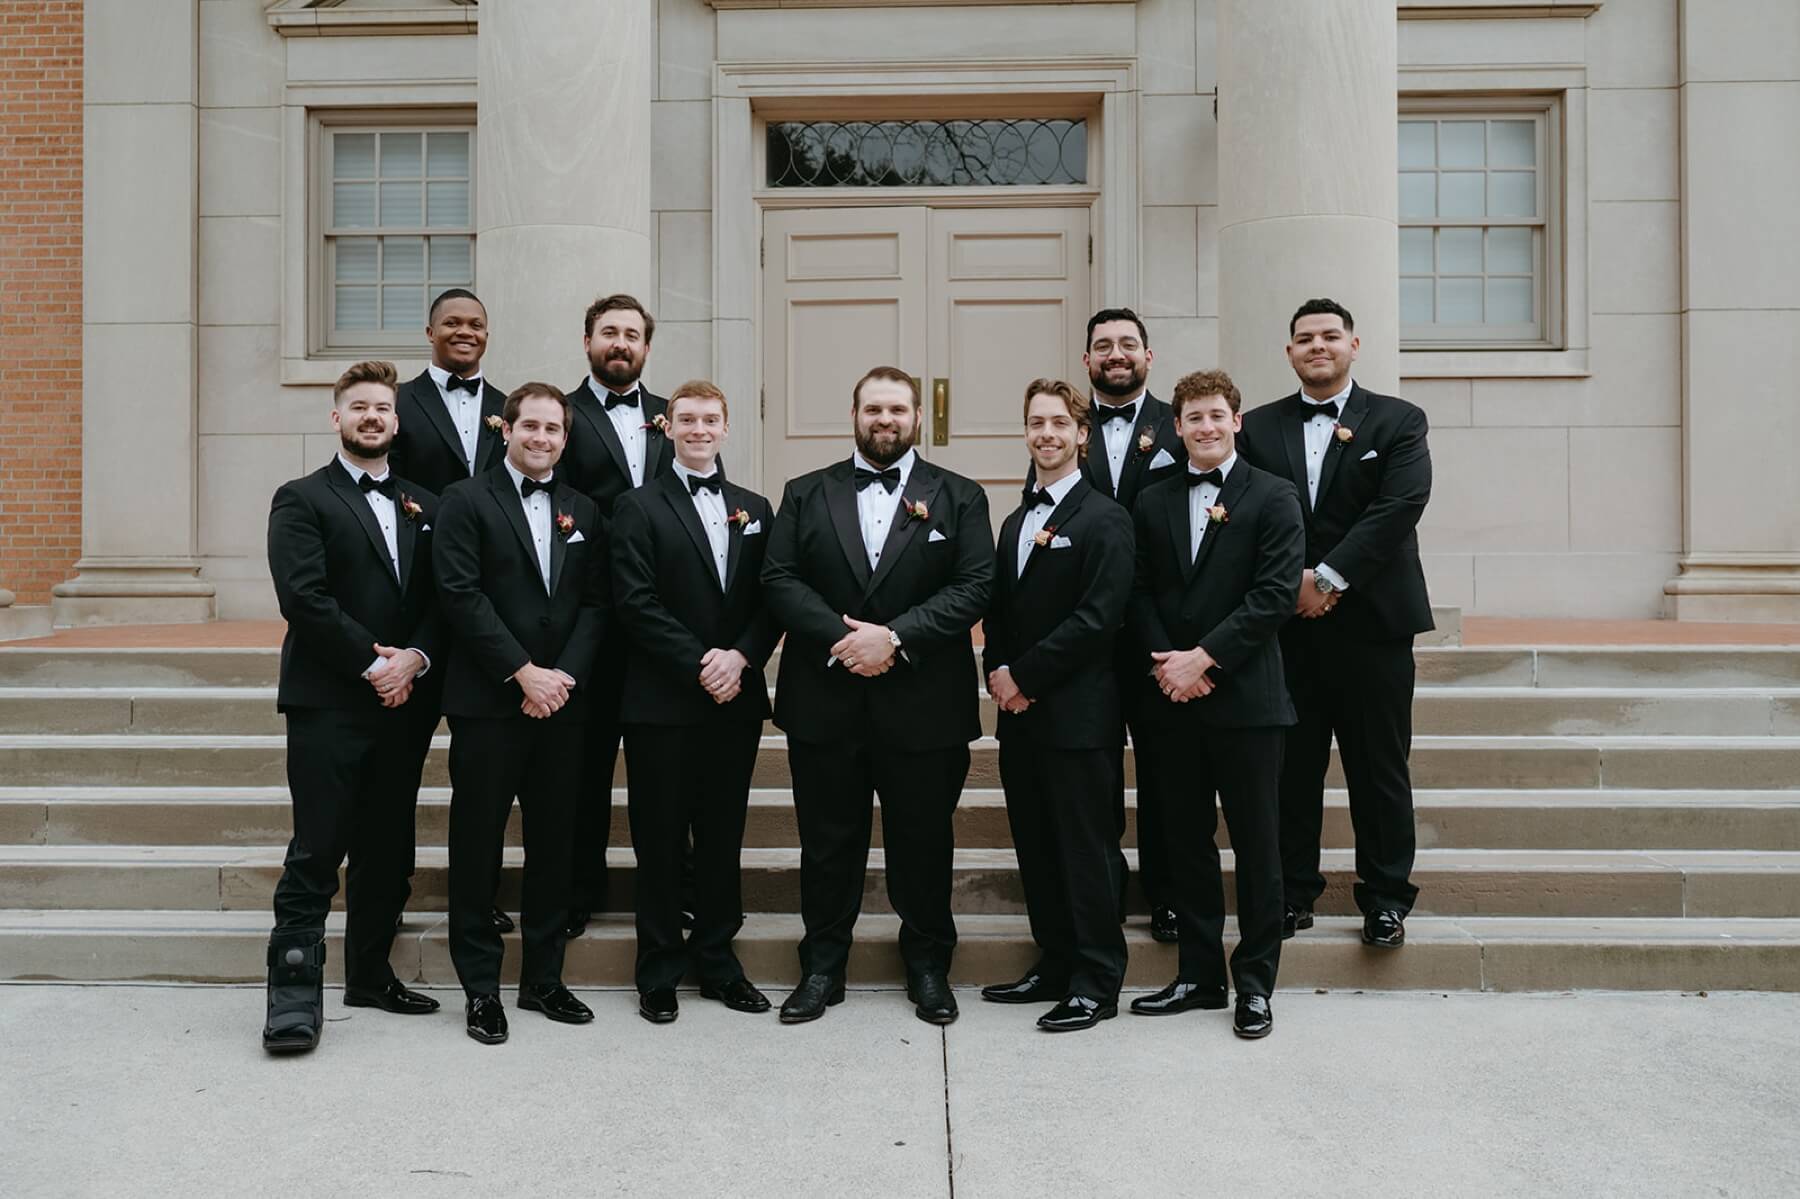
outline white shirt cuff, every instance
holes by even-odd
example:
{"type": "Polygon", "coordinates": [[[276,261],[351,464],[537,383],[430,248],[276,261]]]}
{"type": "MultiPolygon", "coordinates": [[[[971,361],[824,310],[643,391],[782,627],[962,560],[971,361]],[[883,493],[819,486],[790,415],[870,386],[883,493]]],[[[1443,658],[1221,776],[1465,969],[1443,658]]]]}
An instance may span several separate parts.
{"type": "Polygon", "coordinates": [[[418,654],[424,664],[414,677],[416,678],[422,678],[428,673],[431,667],[431,659],[422,651],[415,647],[407,647],[410,651],[418,654]]]}
{"type": "Polygon", "coordinates": [[[1333,584],[1334,588],[1340,592],[1349,590],[1349,583],[1335,570],[1321,561],[1315,568],[1315,574],[1323,577],[1333,584]]]}

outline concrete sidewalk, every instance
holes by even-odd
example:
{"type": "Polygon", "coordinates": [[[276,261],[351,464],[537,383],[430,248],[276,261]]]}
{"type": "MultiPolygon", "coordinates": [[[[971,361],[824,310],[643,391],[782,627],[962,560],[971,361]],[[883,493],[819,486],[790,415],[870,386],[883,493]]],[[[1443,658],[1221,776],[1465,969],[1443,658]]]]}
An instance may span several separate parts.
{"type": "Polygon", "coordinates": [[[916,1021],[899,991],[857,991],[818,1024],[790,1028],[684,994],[680,1021],[655,1029],[638,1019],[630,992],[583,991],[597,1022],[573,1029],[513,1010],[511,1043],[483,1048],[462,1035],[460,995],[438,991],[444,1012],[415,1020],[344,1007],[332,990],[322,1047],[306,1058],[266,1059],[257,1043],[263,997],[257,988],[0,985],[0,1192],[8,1196],[320,1194],[953,1195],[1594,1193],[1768,1195],[1800,1193],[1800,995],[1278,994],[1274,1036],[1252,1044],[1231,1037],[1228,1013],[1118,1019],[1091,1033],[1052,1037],[1033,1030],[1037,1008],[999,1008],[961,991],[962,1019],[944,1032],[916,1021]]]}

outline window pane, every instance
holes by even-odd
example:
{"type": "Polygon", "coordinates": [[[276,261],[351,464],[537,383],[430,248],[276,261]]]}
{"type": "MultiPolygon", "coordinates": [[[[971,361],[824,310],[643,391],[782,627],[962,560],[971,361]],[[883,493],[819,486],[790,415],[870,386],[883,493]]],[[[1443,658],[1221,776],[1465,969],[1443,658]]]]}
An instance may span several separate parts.
{"type": "Polygon", "coordinates": [[[1435,123],[1427,121],[1402,121],[1399,126],[1399,165],[1402,169],[1411,168],[1429,168],[1436,165],[1435,133],[1435,123]]]}
{"type": "Polygon", "coordinates": [[[464,237],[432,237],[430,241],[430,276],[433,283],[441,286],[466,285],[472,283],[471,255],[472,239],[464,237]]]}
{"type": "Polygon", "coordinates": [[[469,184],[465,182],[436,182],[427,184],[429,225],[433,227],[467,227],[470,223],[469,198],[469,184]]]}
{"type": "Polygon", "coordinates": [[[371,183],[347,184],[339,183],[333,185],[333,208],[332,225],[342,228],[371,228],[376,225],[375,212],[375,185],[371,183]]]}
{"type": "Polygon", "coordinates": [[[358,282],[374,282],[378,277],[378,257],[377,240],[373,238],[346,238],[335,241],[335,266],[336,280],[343,283],[358,282]]]}
{"type": "Polygon", "coordinates": [[[1497,167],[1536,167],[1535,122],[1528,120],[1507,120],[1489,122],[1490,154],[1489,165],[1497,167]]]}
{"type": "Polygon", "coordinates": [[[1491,274],[1532,274],[1534,269],[1533,250],[1534,231],[1525,227],[1503,227],[1488,230],[1486,237],[1486,271],[1491,274]]]}
{"type": "Polygon", "coordinates": [[[376,328],[376,289],[372,287],[346,287],[340,286],[335,289],[335,328],[347,330],[367,330],[376,328]]]}
{"type": "Polygon", "coordinates": [[[1437,215],[1436,198],[1436,177],[1431,173],[1402,173],[1399,178],[1399,216],[1404,219],[1428,218],[1437,215]]]}
{"type": "Polygon", "coordinates": [[[1480,274],[1482,270],[1482,230],[1475,228],[1444,228],[1438,232],[1438,254],[1437,271],[1443,274],[1480,274]]]}
{"type": "Polygon", "coordinates": [[[766,137],[768,184],[774,187],[900,187],[956,185],[1001,186],[1083,183],[1086,179],[1085,122],[1056,119],[996,119],[770,122],[766,137]]]}
{"type": "Polygon", "coordinates": [[[1481,121],[1444,121],[1439,126],[1439,145],[1440,165],[1446,167],[1482,167],[1485,163],[1484,135],[1486,123],[1481,121]]]}
{"type": "Polygon", "coordinates": [[[1516,217],[1536,216],[1536,174],[1531,171],[1495,172],[1488,176],[1488,202],[1490,215],[1516,217]]]}
{"type": "Polygon", "coordinates": [[[1533,320],[1533,285],[1531,279],[1519,278],[1488,279],[1486,287],[1487,305],[1487,322],[1497,324],[1530,324],[1533,320]]]}
{"type": "Polygon", "coordinates": [[[1432,230],[1424,228],[1401,228],[1399,232],[1399,248],[1400,270],[1402,274],[1430,275],[1434,269],[1432,253],[1432,230]]]}
{"type": "Polygon", "coordinates": [[[1484,187],[1486,176],[1479,172],[1447,172],[1439,175],[1439,215],[1449,218],[1467,218],[1483,216],[1485,212],[1484,187]]]}
{"type": "Polygon", "coordinates": [[[385,282],[424,282],[424,238],[388,238],[384,240],[383,250],[382,277],[385,282]]]}
{"type": "Polygon", "coordinates": [[[1443,324],[1479,324],[1482,319],[1482,280],[1478,279],[1442,279],[1438,281],[1437,302],[1437,320],[1443,324]]]}
{"type": "Polygon", "coordinates": [[[369,179],[374,177],[375,134],[371,133],[340,133],[332,136],[334,177],[338,179],[369,179]]]}
{"type": "Polygon", "coordinates": [[[381,326],[383,330],[420,330],[426,326],[426,315],[423,288],[416,286],[387,286],[382,288],[382,319],[381,326]]]}
{"type": "Polygon", "coordinates": [[[434,177],[465,177],[469,176],[469,135],[465,132],[427,133],[427,173],[434,177]]]}
{"type": "Polygon", "coordinates": [[[414,132],[404,133],[383,133],[380,137],[381,174],[383,178],[418,178],[421,172],[421,134],[414,132]]]}
{"type": "Polygon", "coordinates": [[[1430,324],[1433,318],[1433,281],[1428,278],[1403,278],[1400,283],[1400,318],[1403,324],[1430,324]]]}
{"type": "Polygon", "coordinates": [[[381,222],[384,227],[416,227],[422,225],[421,200],[421,185],[417,183],[382,183],[381,188],[381,222]]]}

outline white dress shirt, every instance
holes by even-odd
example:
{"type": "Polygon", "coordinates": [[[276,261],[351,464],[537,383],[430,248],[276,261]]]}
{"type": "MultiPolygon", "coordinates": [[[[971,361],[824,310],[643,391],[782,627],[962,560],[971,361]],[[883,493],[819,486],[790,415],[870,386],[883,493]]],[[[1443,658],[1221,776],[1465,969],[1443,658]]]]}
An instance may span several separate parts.
{"type": "Polygon", "coordinates": [[[441,399],[460,439],[466,467],[472,475],[475,463],[483,385],[479,371],[473,378],[476,384],[476,391],[472,394],[463,390],[451,391],[447,385],[451,373],[434,364],[427,365],[427,370],[437,387],[441,399]]]}
{"type": "MultiPolygon", "coordinates": [[[[398,514],[396,500],[377,490],[364,491],[364,498],[374,515],[383,535],[391,566],[397,581],[400,575],[397,546],[397,524],[398,514]]],[[[360,485],[362,478],[371,473],[352,463],[340,452],[337,457],[340,464],[356,484],[360,485]]],[[[364,674],[372,674],[384,669],[388,659],[378,655],[364,674]]],[[[422,677],[429,669],[429,659],[421,650],[413,649],[426,664],[417,677],[422,677]]],[[[384,471],[380,476],[371,476],[379,483],[390,477],[391,471],[384,471]]]]}
{"type": "MultiPolygon", "coordinates": [[[[706,533],[721,587],[725,586],[728,549],[728,515],[722,489],[717,492],[707,489],[691,492],[690,498],[706,533]]],[[[696,474],[676,460],[674,470],[684,489],[689,488],[689,482],[696,474]]],[[[713,470],[700,478],[712,478],[718,475],[718,467],[715,461],[713,470]]]]}
{"type": "Polygon", "coordinates": [[[633,488],[641,486],[644,480],[646,436],[644,425],[647,418],[643,408],[643,400],[640,386],[636,383],[621,396],[638,395],[637,406],[618,404],[610,408],[605,408],[605,401],[613,393],[591,374],[587,382],[590,390],[601,403],[606,416],[612,424],[623,448],[633,488]]]}
{"type": "MultiPolygon", "coordinates": [[[[1210,518],[1207,510],[1215,505],[1223,486],[1208,482],[1187,488],[1190,529],[1190,563],[1197,558],[1201,546],[1210,526],[1210,518]]],[[[1228,478],[1238,459],[1235,451],[1218,466],[1222,478],[1228,478]]],[[[1205,473],[1190,460],[1187,465],[1188,474],[1205,473]]]]}
{"type": "Polygon", "coordinates": [[[1080,471],[1077,469],[1046,487],[1037,488],[1039,492],[1047,491],[1054,501],[1051,505],[1035,504],[1026,510],[1021,521],[1016,557],[1018,574],[1022,575],[1030,554],[1036,548],[1035,537],[1045,526],[1055,509],[1068,495],[1080,478],[1080,471]]]}
{"type": "MultiPolygon", "coordinates": [[[[1116,406],[1131,409],[1132,415],[1129,419],[1105,421],[1102,427],[1102,434],[1112,479],[1113,491],[1116,496],[1124,465],[1132,445],[1132,434],[1146,393],[1140,392],[1137,398],[1124,405],[1116,406]]],[[[1116,407],[1101,401],[1096,394],[1094,405],[1096,411],[1116,407]]]]}
{"type": "MultiPolygon", "coordinates": [[[[1335,435],[1334,427],[1336,423],[1326,413],[1315,413],[1303,422],[1309,506],[1316,507],[1318,490],[1324,458],[1335,435]]],[[[1302,392],[1300,396],[1303,405],[1315,409],[1327,403],[1336,402],[1341,419],[1344,407],[1350,395],[1353,384],[1348,382],[1341,391],[1323,400],[1316,400],[1302,392]]],[[[1320,562],[1314,569],[1334,584],[1338,590],[1348,590],[1348,583],[1334,570],[1320,562]]]]}
{"type": "Polygon", "coordinates": [[[525,477],[508,459],[504,464],[515,488],[520,493],[524,510],[533,541],[542,582],[548,594],[550,581],[550,539],[552,535],[552,502],[550,492],[537,491],[527,498],[522,494],[522,484],[525,477]]]}
{"type": "MultiPolygon", "coordinates": [[[[916,457],[915,451],[909,448],[899,460],[891,465],[900,471],[900,483],[890,495],[881,482],[874,482],[856,492],[860,528],[871,572],[878,567],[890,528],[897,515],[916,457]]],[[[853,466],[872,471],[879,470],[857,451],[853,455],[853,466]]]]}

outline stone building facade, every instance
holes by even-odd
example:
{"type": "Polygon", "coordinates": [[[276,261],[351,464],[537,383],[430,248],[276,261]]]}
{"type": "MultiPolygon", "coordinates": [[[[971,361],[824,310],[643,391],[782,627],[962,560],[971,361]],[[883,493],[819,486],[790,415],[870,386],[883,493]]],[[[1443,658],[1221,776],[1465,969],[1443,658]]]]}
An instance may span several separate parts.
{"type": "MultiPolygon", "coordinates": [[[[842,445],[843,372],[889,358],[920,374],[931,415],[925,450],[1007,492],[1020,477],[1015,394],[1036,373],[1079,377],[1080,319],[1100,303],[1135,306],[1150,326],[1153,391],[1193,368],[1224,365],[1256,404],[1292,389],[1281,354],[1287,312],[1308,295],[1335,294],[1359,315],[1362,383],[1402,393],[1429,411],[1438,483],[1421,532],[1434,600],[1474,614],[1800,620],[1800,410],[1787,393],[1800,368],[1800,6],[1785,0],[1115,0],[1001,3],[942,0],[48,0],[8,5],[0,25],[0,96],[19,87],[21,10],[83,21],[62,60],[81,75],[80,121],[64,121],[81,163],[35,168],[52,205],[80,180],[81,304],[58,298],[51,267],[21,266],[19,222],[4,229],[9,438],[0,439],[0,580],[65,623],[273,616],[262,540],[271,489],[329,458],[329,384],[350,360],[379,355],[422,369],[421,298],[444,283],[473,283],[493,316],[488,375],[500,383],[581,378],[579,315],[596,293],[640,294],[658,316],[648,383],[713,377],[733,399],[729,470],[765,490],[842,445]],[[77,387],[81,396],[80,546],[67,504],[19,447],[44,432],[29,392],[77,387]]],[[[22,124],[45,117],[0,103],[7,176],[27,160],[22,124]]]]}

